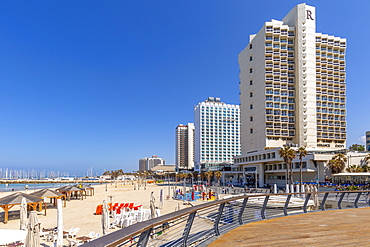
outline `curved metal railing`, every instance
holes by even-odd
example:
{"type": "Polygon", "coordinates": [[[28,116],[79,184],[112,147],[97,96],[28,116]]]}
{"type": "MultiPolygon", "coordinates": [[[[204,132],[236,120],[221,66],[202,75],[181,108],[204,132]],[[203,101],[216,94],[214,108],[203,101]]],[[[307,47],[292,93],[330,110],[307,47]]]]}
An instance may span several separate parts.
{"type": "Polygon", "coordinates": [[[94,240],[83,245],[84,247],[109,246],[159,246],[163,247],[168,246],[194,246],[203,245],[212,242],[216,237],[244,224],[257,221],[296,214],[306,213],[321,210],[366,207],[370,205],[369,199],[370,191],[334,191],[328,192],[287,193],[281,194],[248,194],[215,201],[208,202],[192,207],[183,209],[160,217],[137,223],[94,240]]]}

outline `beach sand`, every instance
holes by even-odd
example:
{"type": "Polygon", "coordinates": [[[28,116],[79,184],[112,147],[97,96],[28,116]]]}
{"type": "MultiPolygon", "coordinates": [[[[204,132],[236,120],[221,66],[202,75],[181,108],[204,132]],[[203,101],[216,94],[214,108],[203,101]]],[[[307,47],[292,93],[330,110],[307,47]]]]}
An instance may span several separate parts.
{"type": "MultiPolygon", "coordinates": [[[[94,186],[95,190],[95,196],[88,196],[82,200],[78,199],[71,199],[63,209],[64,231],[68,231],[72,227],[79,227],[80,230],[76,236],[82,236],[86,235],[91,231],[102,234],[101,215],[95,215],[97,205],[102,204],[103,200],[111,201],[110,196],[112,196],[112,203],[124,203],[131,202],[136,204],[134,205],[143,205],[143,208],[150,208],[150,195],[153,190],[156,201],[156,206],[160,209],[161,215],[175,211],[179,205],[181,209],[188,207],[190,207],[179,200],[167,199],[168,191],[168,186],[164,185],[148,184],[145,190],[143,186],[139,189],[134,190],[134,186],[130,183],[125,185],[118,181],[117,183],[97,185],[94,186]],[[160,204],[160,190],[163,189],[164,194],[163,199],[163,205],[160,204]]],[[[48,206],[46,217],[43,211],[38,213],[38,217],[41,223],[41,228],[52,228],[57,226],[57,212],[56,207],[48,206]]],[[[15,219],[10,218],[7,224],[0,222],[0,229],[19,229],[19,217],[15,217],[15,219]]],[[[52,242],[47,242],[41,238],[41,246],[51,246],[52,242]]],[[[11,210],[18,214],[20,206],[16,205],[11,210]]],[[[10,194],[15,192],[5,192],[0,194],[0,198],[10,194]]],[[[197,201],[192,204],[198,204],[203,203],[203,201],[197,201]]],[[[121,229],[120,227],[115,229],[110,229],[109,232],[121,229]]],[[[67,240],[64,239],[65,246],[69,246],[67,240]]],[[[28,190],[27,193],[31,193],[35,190],[28,190]]],[[[113,218],[110,218],[110,222],[112,222],[113,218]]],[[[4,212],[1,208],[0,212],[4,212]]],[[[177,187],[181,189],[183,187],[177,187]]]]}

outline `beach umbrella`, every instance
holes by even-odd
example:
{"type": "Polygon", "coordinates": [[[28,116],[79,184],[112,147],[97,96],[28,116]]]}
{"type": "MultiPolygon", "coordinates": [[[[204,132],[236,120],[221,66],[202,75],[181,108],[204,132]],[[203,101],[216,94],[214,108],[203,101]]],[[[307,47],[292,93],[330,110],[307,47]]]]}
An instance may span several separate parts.
{"type": "Polygon", "coordinates": [[[155,200],[154,193],[152,190],[150,198],[150,204],[151,218],[155,218],[155,200]]]}
{"type": "Polygon", "coordinates": [[[37,211],[31,211],[28,221],[27,228],[28,232],[27,233],[26,239],[25,246],[30,247],[39,247],[40,245],[40,234],[39,236],[40,230],[40,223],[37,216],[37,211]]]}
{"type": "Polygon", "coordinates": [[[109,213],[107,204],[106,200],[103,200],[102,218],[102,227],[103,235],[106,235],[108,231],[109,225],[109,213]]]}
{"type": "Polygon", "coordinates": [[[26,198],[23,197],[21,202],[20,211],[20,230],[26,230],[27,226],[27,203],[26,198]]]}
{"type": "Polygon", "coordinates": [[[57,199],[57,242],[56,246],[63,246],[63,229],[64,231],[63,220],[62,205],[62,201],[61,199],[57,199]]]}
{"type": "Polygon", "coordinates": [[[26,199],[26,203],[31,206],[35,211],[37,206],[42,199],[32,196],[31,195],[19,192],[17,192],[10,195],[0,198],[0,207],[5,211],[4,222],[5,224],[8,220],[8,211],[15,205],[20,205],[22,201],[22,197],[26,199]]]}

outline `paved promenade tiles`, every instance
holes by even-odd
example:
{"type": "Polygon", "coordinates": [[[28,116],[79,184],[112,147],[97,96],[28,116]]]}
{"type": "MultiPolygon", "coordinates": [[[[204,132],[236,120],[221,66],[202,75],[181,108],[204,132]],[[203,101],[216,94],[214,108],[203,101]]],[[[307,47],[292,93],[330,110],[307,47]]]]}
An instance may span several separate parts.
{"type": "Polygon", "coordinates": [[[317,212],[290,216],[272,219],[246,224],[223,235],[208,246],[212,247],[227,246],[231,247],[248,246],[303,246],[370,246],[370,208],[362,208],[358,209],[349,209],[326,211],[317,212]]]}

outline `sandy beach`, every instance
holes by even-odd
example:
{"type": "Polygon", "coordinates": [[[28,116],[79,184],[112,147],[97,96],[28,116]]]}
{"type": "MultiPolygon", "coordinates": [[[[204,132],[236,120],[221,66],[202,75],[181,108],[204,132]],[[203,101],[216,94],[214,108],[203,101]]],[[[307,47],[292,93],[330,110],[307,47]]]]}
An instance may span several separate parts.
{"type": "MultiPolygon", "coordinates": [[[[76,236],[82,236],[86,235],[91,231],[102,234],[101,215],[95,215],[95,212],[97,205],[102,204],[103,200],[110,202],[112,197],[112,202],[123,203],[131,202],[137,205],[143,205],[144,208],[150,208],[150,195],[153,191],[156,198],[156,206],[160,209],[161,215],[175,211],[178,206],[182,209],[189,206],[183,204],[182,201],[167,199],[168,191],[168,186],[164,185],[148,184],[145,190],[143,186],[138,190],[134,190],[134,186],[130,183],[125,185],[120,182],[106,185],[95,185],[95,196],[88,196],[82,200],[78,199],[73,199],[67,203],[67,207],[63,207],[64,231],[68,231],[72,227],[79,227],[80,230],[76,236]],[[163,189],[164,194],[163,199],[163,206],[160,202],[160,190],[163,189]]],[[[57,212],[56,207],[49,206],[47,210],[47,215],[45,216],[43,211],[38,213],[38,217],[41,223],[41,228],[52,228],[57,226],[57,212]]],[[[19,218],[14,216],[14,219],[10,218],[7,224],[0,222],[0,229],[19,229],[19,218]]],[[[49,246],[53,244],[51,242],[47,242],[41,238],[41,246],[49,246]]],[[[20,212],[19,211],[20,206],[16,205],[10,211],[20,212]]],[[[15,192],[5,192],[0,194],[0,198],[10,194],[15,192]]],[[[64,239],[65,246],[69,246],[67,240],[64,239]]],[[[25,193],[31,193],[35,190],[29,190],[25,193]]],[[[202,201],[198,201],[193,203],[196,204],[202,203],[202,201]]],[[[121,229],[117,228],[109,231],[110,232],[121,229]]],[[[110,222],[114,221],[111,217],[110,222]]],[[[0,212],[4,212],[1,208],[0,212]]]]}

